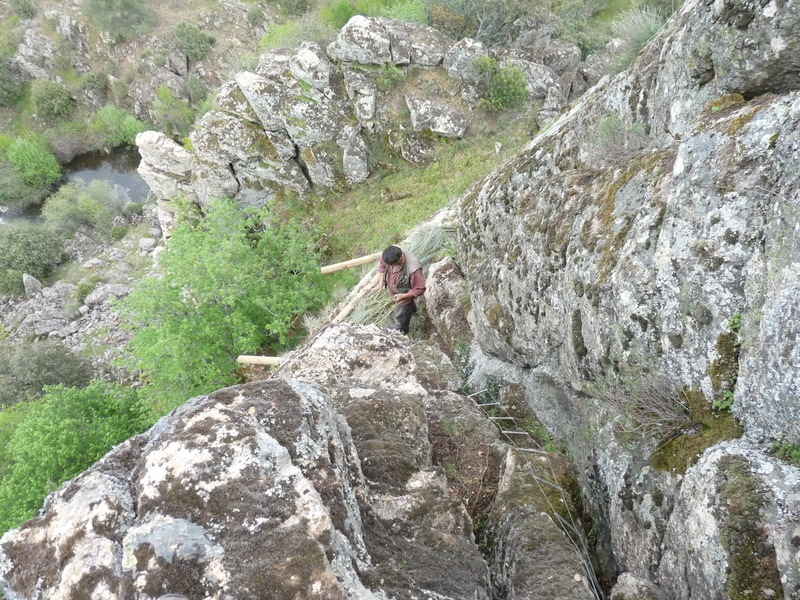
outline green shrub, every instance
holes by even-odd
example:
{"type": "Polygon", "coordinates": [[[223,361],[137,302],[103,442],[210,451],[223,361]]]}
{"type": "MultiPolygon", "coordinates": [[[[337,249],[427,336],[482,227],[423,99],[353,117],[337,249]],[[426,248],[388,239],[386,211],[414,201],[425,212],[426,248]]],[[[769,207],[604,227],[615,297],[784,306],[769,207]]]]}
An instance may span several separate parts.
{"type": "Polygon", "coordinates": [[[87,280],[84,280],[78,283],[76,293],[76,298],[79,303],[83,304],[86,298],[97,286],[101,281],[100,277],[94,276],[87,280]]]}
{"type": "Polygon", "coordinates": [[[43,278],[60,259],[62,250],[62,242],[56,234],[44,226],[31,223],[17,223],[0,229],[0,293],[16,293],[22,291],[21,274],[26,273],[38,278],[43,278]]]}
{"type": "Polygon", "coordinates": [[[262,7],[258,5],[253,5],[248,9],[246,18],[248,23],[251,27],[257,27],[261,25],[265,20],[265,18],[262,7]]]}
{"type": "Polygon", "coordinates": [[[380,16],[383,9],[383,3],[379,0],[335,0],[320,10],[320,18],[327,23],[336,29],[341,29],[354,15],[373,16],[380,16]]]}
{"type": "Polygon", "coordinates": [[[0,106],[4,106],[9,107],[15,105],[22,95],[24,88],[24,83],[11,72],[5,64],[0,64],[0,106]]]}
{"type": "Polygon", "coordinates": [[[10,462],[7,472],[0,482],[0,530],[5,531],[34,516],[47,494],[55,490],[65,481],[81,473],[104,455],[115,445],[144,430],[154,422],[153,416],[137,396],[136,392],[116,385],[97,381],[82,389],[61,386],[47,387],[45,396],[28,404],[5,445],[5,453],[10,462]]]}
{"type": "Polygon", "coordinates": [[[307,231],[289,224],[265,223],[267,216],[262,212],[243,214],[232,200],[212,202],[205,217],[196,225],[183,221],[176,227],[159,262],[162,276],[145,278],[121,304],[121,314],[132,335],[127,351],[127,365],[141,370],[154,398],[158,398],[163,410],[168,410],[191,397],[235,382],[236,356],[258,352],[268,346],[275,350],[288,341],[295,317],[324,300],[319,284],[321,277],[313,243],[307,231]]]}
{"type": "Polygon", "coordinates": [[[309,11],[311,4],[310,0],[286,0],[280,4],[285,14],[292,16],[299,16],[309,11]]]}
{"type": "Polygon", "coordinates": [[[106,105],[90,120],[90,127],[98,134],[100,146],[106,147],[134,146],[136,135],[147,130],[148,126],[125,111],[111,105],[106,105]]]}
{"type": "Polygon", "coordinates": [[[191,104],[196,106],[207,98],[209,91],[204,82],[195,74],[190,74],[187,79],[186,86],[188,95],[191,104]]]}
{"type": "Polygon", "coordinates": [[[64,86],[56,82],[45,80],[37,80],[32,83],[31,90],[31,97],[34,108],[39,117],[46,121],[52,122],[67,119],[70,115],[74,107],[74,103],[70,94],[64,86]]]}
{"type": "Polygon", "coordinates": [[[45,386],[61,384],[72,386],[86,386],[91,379],[91,365],[89,361],[74,353],[61,342],[47,340],[16,344],[0,341],[0,406],[8,406],[27,399],[41,396],[45,386]]]}
{"type": "Polygon", "coordinates": [[[134,37],[147,34],[156,21],[153,11],[141,0],[86,0],[82,5],[82,10],[94,25],[104,31],[112,34],[115,44],[134,37]]]}
{"type": "Polygon", "coordinates": [[[170,89],[165,86],[157,86],[156,91],[157,99],[153,108],[156,124],[168,134],[174,137],[181,137],[186,135],[195,117],[195,113],[191,106],[185,101],[175,97],[170,89]]]}
{"type": "Polygon", "coordinates": [[[88,73],[83,79],[81,83],[81,87],[86,90],[99,94],[105,94],[108,88],[108,79],[107,75],[98,73],[88,73]]]}
{"type": "Polygon", "coordinates": [[[13,205],[23,207],[40,203],[49,192],[49,187],[41,187],[31,186],[25,183],[23,176],[4,156],[0,156],[0,204],[8,206],[13,205]]]}
{"type": "Polygon", "coordinates": [[[127,227],[120,225],[115,225],[110,228],[109,234],[112,240],[118,241],[124,238],[127,232],[127,227]]]}
{"type": "Polygon", "coordinates": [[[209,52],[216,39],[212,36],[201,31],[197,28],[186,23],[179,23],[174,30],[174,36],[178,46],[186,55],[191,60],[199,61],[203,59],[209,52]]]}
{"type": "Polygon", "coordinates": [[[476,71],[483,79],[483,91],[480,105],[484,108],[493,111],[516,107],[522,104],[528,96],[526,78],[518,66],[508,65],[500,68],[496,60],[487,56],[480,56],[475,58],[473,64],[476,71]]]}
{"type": "Polygon", "coordinates": [[[64,185],[54,194],[47,199],[42,208],[42,214],[48,227],[62,237],[71,237],[83,226],[88,226],[106,236],[110,235],[115,217],[124,214],[124,206],[130,201],[126,193],[120,188],[111,184],[105,180],[96,180],[86,184],[79,182],[71,182],[64,185]]]}
{"type": "Polygon", "coordinates": [[[36,6],[29,0],[10,0],[11,8],[15,15],[21,19],[32,19],[36,14],[36,6]]]}

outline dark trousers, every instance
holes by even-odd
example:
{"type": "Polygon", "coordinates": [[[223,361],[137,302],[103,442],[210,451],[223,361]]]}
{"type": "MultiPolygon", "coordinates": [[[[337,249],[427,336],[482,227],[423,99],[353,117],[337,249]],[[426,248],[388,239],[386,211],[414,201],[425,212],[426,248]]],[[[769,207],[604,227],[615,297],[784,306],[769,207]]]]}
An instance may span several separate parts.
{"type": "Polygon", "coordinates": [[[394,314],[394,323],[389,327],[392,329],[396,329],[403,333],[408,333],[412,315],[417,312],[416,304],[413,300],[407,304],[398,305],[395,309],[394,314]]]}

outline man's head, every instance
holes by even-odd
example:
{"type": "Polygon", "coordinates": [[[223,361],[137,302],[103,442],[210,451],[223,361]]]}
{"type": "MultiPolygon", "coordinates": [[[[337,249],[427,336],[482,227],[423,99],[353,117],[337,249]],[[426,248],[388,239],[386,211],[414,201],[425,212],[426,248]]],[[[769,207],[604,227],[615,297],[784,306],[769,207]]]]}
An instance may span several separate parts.
{"type": "Polygon", "coordinates": [[[401,248],[397,246],[393,245],[388,247],[384,250],[382,254],[382,258],[383,262],[387,265],[394,265],[400,262],[403,257],[403,253],[401,248]]]}

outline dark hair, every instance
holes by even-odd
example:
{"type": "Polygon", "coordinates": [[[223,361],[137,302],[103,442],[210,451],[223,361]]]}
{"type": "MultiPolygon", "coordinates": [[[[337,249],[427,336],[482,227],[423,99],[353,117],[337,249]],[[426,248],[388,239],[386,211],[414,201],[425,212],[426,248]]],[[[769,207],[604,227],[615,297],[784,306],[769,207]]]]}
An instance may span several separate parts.
{"type": "Polygon", "coordinates": [[[402,250],[400,247],[392,245],[388,247],[383,251],[382,255],[382,259],[385,264],[389,265],[393,265],[397,263],[401,258],[403,254],[402,250]]]}

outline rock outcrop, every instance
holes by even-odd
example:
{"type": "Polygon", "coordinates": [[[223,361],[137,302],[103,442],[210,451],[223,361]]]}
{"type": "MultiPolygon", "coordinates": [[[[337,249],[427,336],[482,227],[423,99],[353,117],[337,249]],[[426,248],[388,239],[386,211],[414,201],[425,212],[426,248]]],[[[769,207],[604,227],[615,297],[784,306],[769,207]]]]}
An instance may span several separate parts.
{"type": "MultiPolygon", "coordinates": [[[[471,400],[447,390],[424,387],[417,376],[416,361],[404,336],[372,326],[340,325],[325,331],[308,346],[292,354],[272,378],[222,390],[189,401],[159,421],[150,431],[126,441],[47,499],[42,515],[0,539],[0,586],[6,598],[86,597],[155,599],[170,592],[192,598],[387,598],[486,599],[493,597],[492,583],[527,591],[509,597],[589,600],[588,582],[571,544],[556,523],[546,494],[523,479],[528,455],[509,456],[511,448],[500,441],[497,430],[471,400]],[[505,462],[502,489],[492,510],[498,522],[497,545],[515,561],[495,583],[473,535],[473,523],[458,492],[448,486],[443,465],[432,460],[462,427],[471,432],[463,448],[496,477],[485,479],[487,490],[497,489],[501,463],[505,462]],[[532,528],[544,526],[551,532],[543,545],[528,537],[532,528]],[[552,565],[543,578],[536,560],[552,565]]],[[[569,470],[549,467],[547,453],[537,453],[537,473],[552,486],[563,485],[569,470]]],[[[578,511],[567,496],[560,509],[578,511]]]]}
{"type": "Polygon", "coordinates": [[[136,137],[142,158],[139,172],[159,199],[167,201],[179,195],[203,205],[217,197],[236,198],[241,205],[260,205],[285,192],[305,194],[313,190],[352,186],[367,180],[374,152],[369,149],[379,147],[400,154],[415,165],[425,164],[435,137],[460,138],[468,135],[472,111],[480,97],[472,61],[478,55],[497,55],[502,65],[518,65],[527,78],[532,101],[551,99],[549,108],[557,112],[563,103],[585,88],[585,83],[575,87],[576,63],[547,65],[527,51],[507,49],[501,55],[468,38],[457,43],[428,26],[389,19],[354,16],[325,51],[314,42],[305,42],[296,50],[280,49],[261,56],[255,70],[238,73],[233,80],[222,85],[215,101],[215,109],[205,114],[192,133],[190,151],[152,130],[136,137]]]}
{"type": "Polygon", "coordinates": [[[787,48],[786,40],[799,38],[800,8],[796,3],[739,4],[689,1],[624,74],[601,82],[514,158],[475,187],[460,202],[459,261],[471,293],[474,381],[491,376],[522,387],[529,406],[550,431],[571,446],[597,517],[612,571],[627,571],[632,579],[657,584],[668,598],[800,598],[796,523],[800,510],[798,469],[768,454],[773,445],[797,448],[800,443],[800,344],[796,341],[800,252],[796,200],[800,177],[800,55],[787,48]],[[620,435],[631,411],[647,409],[636,390],[654,384],[663,404],[686,398],[686,426],[674,432],[664,420],[658,447],[620,435]],[[730,410],[742,426],[722,431],[730,410]],[[610,385],[619,393],[615,399],[601,391],[610,385]]]}

